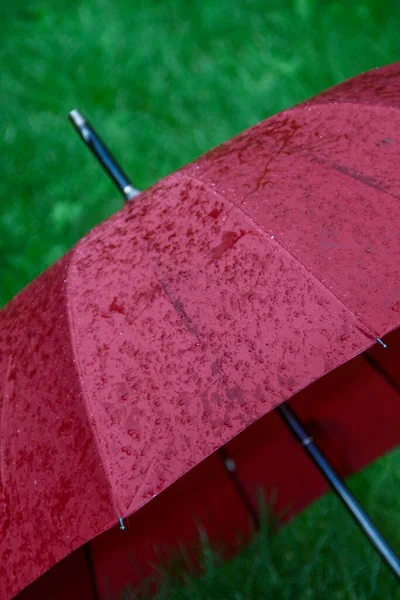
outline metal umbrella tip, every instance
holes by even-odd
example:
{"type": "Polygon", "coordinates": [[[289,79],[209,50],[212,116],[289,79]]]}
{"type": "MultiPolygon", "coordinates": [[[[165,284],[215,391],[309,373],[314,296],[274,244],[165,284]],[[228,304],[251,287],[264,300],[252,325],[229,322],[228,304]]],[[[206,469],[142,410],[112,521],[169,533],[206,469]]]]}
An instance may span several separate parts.
{"type": "Polygon", "coordinates": [[[77,109],[73,109],[69,114],[69,117],[75,126],[79,128],[86,124],[86,120],[82,114],[77,109]]]}
{"type": "Polygon", "coordinates": [[[374,339],[385,349],[387,349],[387,345],[381,338],[377,337],[374,339]]]}

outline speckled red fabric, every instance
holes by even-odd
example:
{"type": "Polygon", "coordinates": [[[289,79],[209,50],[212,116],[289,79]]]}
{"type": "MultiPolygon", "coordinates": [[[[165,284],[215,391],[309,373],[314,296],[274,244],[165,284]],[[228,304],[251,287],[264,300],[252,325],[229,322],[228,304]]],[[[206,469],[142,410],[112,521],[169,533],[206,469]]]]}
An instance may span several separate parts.
{"type": "Polygon", "coordinates": [[[375,339],[400,326],[399,273],[400,180],[397,167],[400,157],[400,120],[397,105],[400,89],[400,68],[396,64],[367,74],[260,124],[154,186],[86,236],[75,249],[16,297],[0,314],[1,440],[1,509],[3,513],[0,546],[0,597],[9,598],[78,546],[144,505],[212,452],[282,402],[372,345],[375,339]]]}
{"type": "Polygon", "coordinates": [[[68,318],[66,284],[69,262],[67,257],[49,270],[32,284],[0,313],[0,374],[2,383],[1,398],[0,529],[0,598],[9,598],[74,548],[115,521],[115,511],[109,483],[97,450],[97,443],[84,401],[84,386],[76,368],[68,318]]]}

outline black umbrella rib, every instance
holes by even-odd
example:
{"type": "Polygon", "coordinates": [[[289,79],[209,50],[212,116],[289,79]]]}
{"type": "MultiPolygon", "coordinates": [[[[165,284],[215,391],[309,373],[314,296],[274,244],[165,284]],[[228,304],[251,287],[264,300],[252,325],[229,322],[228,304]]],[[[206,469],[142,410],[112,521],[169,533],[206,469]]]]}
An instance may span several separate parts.
{"type": "Polygon", "coordinates": [[[377,372],[395,392],[400,395],[400,385],[384,368],[376,359],[366,352],[361,355],[377,372]]]}
{"type": "Polygon", "coordinates": [[[84,546],[84,551],[88,569],[88,573],[92,590],[93,600],[100,600],[100,595],[98,589],[97,582],[91,549],[90,542],[86,542],[84,546]]]}
{"type": "Polygon", "coordinates": [[[235,490],[251,520],[251,522],[255,530],[258,531],[260,523],[258,512],[247,492],[237,473],[235,463],[231,457],[227,453],[227,452],[223,446],[218,450],[218,454],[231,481],[235,490]]]}

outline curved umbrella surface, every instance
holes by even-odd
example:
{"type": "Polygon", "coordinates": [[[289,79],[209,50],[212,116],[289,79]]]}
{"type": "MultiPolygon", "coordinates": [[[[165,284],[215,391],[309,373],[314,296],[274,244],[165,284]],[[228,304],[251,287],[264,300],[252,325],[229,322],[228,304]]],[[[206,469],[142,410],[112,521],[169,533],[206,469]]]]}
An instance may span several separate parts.
{"type": "Polygon", "coordinates": [[[399,262],[400,180],[396,166],[400,157],[400,66],[396,64],[361,75],[307,102],[264,121],[158,183],[84,237],[73,250],[18,295],[0,314],[1,450],[1,480],[2,520],[0,587],[2,598],[12,596],[73,550],[146,504],[196,465],[272,409],[366,349],[400,325],[399,262]]]}

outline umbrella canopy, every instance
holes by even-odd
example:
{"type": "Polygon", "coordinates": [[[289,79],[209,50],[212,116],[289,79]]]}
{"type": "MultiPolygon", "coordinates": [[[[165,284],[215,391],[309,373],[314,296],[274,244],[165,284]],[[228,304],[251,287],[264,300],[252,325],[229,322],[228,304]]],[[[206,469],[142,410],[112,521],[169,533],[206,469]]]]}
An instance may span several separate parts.
{"type": "MultiPolygon", "coordinates": [[[[400,65],[392,65],[363,75],[259,124],[158,183],[92,231],[65,256],[17,296],[0,314],[1,482],[2,523],[0,581],[0,597],[9,598],[72,551],[141,508],[166,488],[171,488],[150,504],[168,506],[176,481],[190,471],[192,490],[201,461],[249,427],[232,445],[236,460],[249,472],[254,451],[280,473],[286,449],[282,431],[271,418],[261,436],[254,435],[266,420],[258,420],[284,401],[297,394],[316,419],[342,410],[353,418],[355,405],[371,429],[386,401],[391,411],[371,448],[356,454],[351,471],[399,442],[392,415],[399,416],[390,373],[395,374],[393,345],[375,355],[386,375],[379,378],[379,397],[370,395],[378,371],[358,360],[346,364],[400,325],[399,261],[400,179],[394,166],[400,158],[400,65]],[[328,401],[332,385],[343,390],[336,407],[328,401]]],[[[300,506],[322,491],[319,480],[313,492],[305,494],[300,506]]],[[[211,486],[209,471],[203,472],[206,484],[211,486]]]]}

